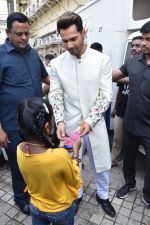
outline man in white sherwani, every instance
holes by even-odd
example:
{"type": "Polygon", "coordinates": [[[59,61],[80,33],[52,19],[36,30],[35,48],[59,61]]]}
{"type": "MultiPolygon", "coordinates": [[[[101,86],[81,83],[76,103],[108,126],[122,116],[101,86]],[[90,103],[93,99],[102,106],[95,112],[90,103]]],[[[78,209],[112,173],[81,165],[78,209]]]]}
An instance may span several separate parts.
{"type": "MultiPolygon", "coordinates": [[[[110,202],[108,197],[109,189],[109,171],[111,167],[111,162],[109,144],[105,122],[103,114],[107,109],[111,101],[112,93],[112,73],[109,58],[105,55],[87,47],[84,43],[84,39],[86,34],[83,28],[81,17],[73,12],[65,12],[59,19],[57,23],[57,29],[62,39],[63,45],[65,47],[66,51],[51,62],[52,71],[51,76],[51,86],[49,96],[50,102],[53,108],[55,119],[57,126],[57,135],[60,140],[66,140],[66,133],[77,131],[80,131],[80,133],[86,146],[94,176],[96,188],[96,199],[101,205],[104,211],[109,215],[113,217],[116,213],[110,202]]],[[[78,156],[73,156],[74,158],[78,158],[78,156]]]]}

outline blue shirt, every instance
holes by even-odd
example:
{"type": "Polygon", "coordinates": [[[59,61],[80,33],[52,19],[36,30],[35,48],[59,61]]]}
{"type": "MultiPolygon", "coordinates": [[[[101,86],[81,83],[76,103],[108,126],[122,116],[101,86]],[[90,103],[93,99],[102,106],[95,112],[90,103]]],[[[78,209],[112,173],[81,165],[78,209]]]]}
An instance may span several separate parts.
{"type": "Polygon", "coordinates": [[[5,43],[0,46],[0,120],[2,127],[5,131],[14,131],[18,130],[17,111],[17,107],[20,101],[25,98],[34,96],[38,97],[42,97],[42,79],[48,75],[43,64],[38,55],[36,51],[28,45],[25,49],[23,53],[22,53],[15,48],[7,38],[5,43]]]}

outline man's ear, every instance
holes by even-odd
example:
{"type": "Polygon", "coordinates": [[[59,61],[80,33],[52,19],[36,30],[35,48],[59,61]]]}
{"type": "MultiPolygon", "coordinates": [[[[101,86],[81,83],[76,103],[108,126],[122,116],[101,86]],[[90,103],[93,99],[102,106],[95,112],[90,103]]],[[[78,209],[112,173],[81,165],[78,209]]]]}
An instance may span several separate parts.
{"type": "Polygon", "coordinates": [[[45,127],[44,126],[46,134],[49,135],[51,132],[51,127],[49,122],[46,122],[45,127]]]}
{"type": "Polygon", "coordinates": [[[10,32],[8,28],[5,30],[7,36],[7,38],[10,32]]]}
{"type": "Polygon", "coordinates": [[[82,34],[84,38],[85,36],[86,38],[87,33],[83,28],[82,34]]]}
{"type": "Polygon", "coordinates": [[[83,32],[84,37],[87,35],[88,31],[88,27],[86,25],[86,23],[83,28],[82,34],[83,32]]]}

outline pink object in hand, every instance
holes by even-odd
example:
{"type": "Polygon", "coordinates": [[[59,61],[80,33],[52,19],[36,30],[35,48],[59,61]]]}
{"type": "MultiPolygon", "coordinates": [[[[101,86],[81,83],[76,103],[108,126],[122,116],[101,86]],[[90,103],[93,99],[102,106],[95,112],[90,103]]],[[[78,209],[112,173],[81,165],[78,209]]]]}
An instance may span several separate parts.
{"type": "Polygon", "coordinates": [[[79,141],[80,140],[80,136],[78,132],[73,132],[66,135],[68,136],[67,140],[64,145],[64,148],[71,149],[73,148],[73,141],[76,141],[74,140],[79,141]]]}

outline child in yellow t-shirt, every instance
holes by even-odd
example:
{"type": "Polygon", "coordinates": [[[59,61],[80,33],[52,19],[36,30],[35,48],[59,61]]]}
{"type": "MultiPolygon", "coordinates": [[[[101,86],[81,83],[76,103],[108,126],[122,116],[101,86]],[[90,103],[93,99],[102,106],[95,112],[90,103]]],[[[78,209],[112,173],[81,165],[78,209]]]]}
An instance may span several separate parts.
{"type": "Polygon", "coordinates": [[[52,120],[53,114],[51,105],[40,98],[29,98],[24,100],[19,104],[18,111],[18,118],[20,131],[23,136],[25,141],[18,146],[17,151],[17,158],[19,167],[26,184],[26,189],[31,197],[30,204],[30,209],[32,216],[32,225],[44,225],[52,223],[53,225],[57,224],[72,225],[74,224],[74,215],[76,206],[75,201],[78,197],[78,189],[83,185],[80,176],[80,172],[78,158],[79,155],[80,141],[74,141],[73,146],[73,158],[70,157],[66,149],[62,148],[57,148],[53,149],[50,147],[49,136],[53,128],[52,125],[52,120]]]}

